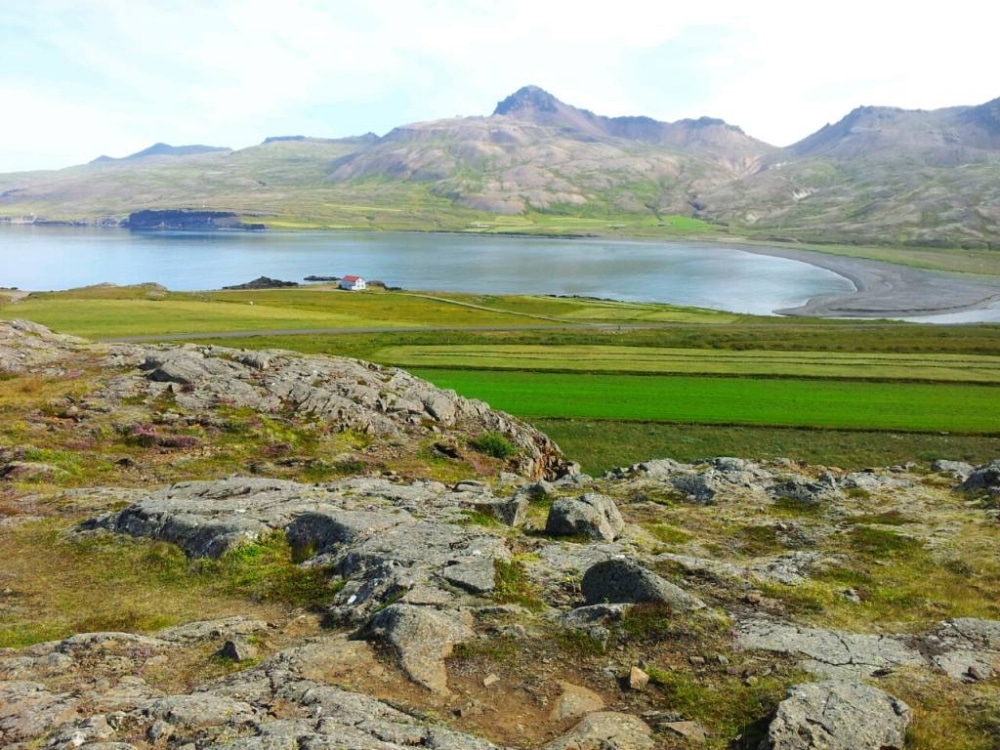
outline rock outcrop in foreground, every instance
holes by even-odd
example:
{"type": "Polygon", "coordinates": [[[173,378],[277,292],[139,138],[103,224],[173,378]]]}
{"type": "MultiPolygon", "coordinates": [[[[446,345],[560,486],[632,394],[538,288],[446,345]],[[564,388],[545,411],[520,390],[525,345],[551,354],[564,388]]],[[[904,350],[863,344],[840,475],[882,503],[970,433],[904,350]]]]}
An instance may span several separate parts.
{"type": "Polygon", "coordinates": [[[531,479],[553,479],[575,470],[548,436],[509,415],[492,409],[486,404],[436,387],[402,370],[341,357],[307,356],[280,350],[249,351],[199,345],[122,345],[99,347],[71,337],[55,334],[29,321],[0,322],[0,371],[51,376],[80,375],[79,365],[89,358],[100,373],[102,387],[72,405],[75,420],[85,420],[88,412],[116,411],[120,419],[153,420],[169,429],[214,426],[221,410],[247,410],[269,417],[291,416],[322,425],[325,430],[358,435],[361,441],[370,441],[370,454],[378,457],[418,452],[430,441],[461,455],[455,444],[464,444],[484,434],[497,434],[510,443],[514,449],[504,469],[531,479]],[[153,409],[136,410],[140,403],[153,409]]]}
{"type": "MultiPolygon", "coordinates": [[[[861,471],[722,457],[691,463],[654,460],[593,478],[573,470],[547,438],[516,420],[394,370],[351,360],[200,347],[95,347],[28,324],[0,325],[0,365],[13,380],[29,372],[78,381],[72,401],[50,401],[38,412],[52,441],[90,429],[97,441],[103,419],[132,420],[157,412],[148,432],[126,432],[116,445],[133,451],[113,465],[119,484],[86,485],[50,452],[51,472],[22,473],[37,455],[19,446],[0,446],[1,527],[14,545],[21,530],[56,525],[52,560],[76,560],[108,542],[150,550],[148,564],[155,567],[164,547],[181,550],[192,569],[237,558],[249,562],[278,538],[321,588],[318,609],[277,611],[262,619],[252,598],[227,618],[181,622],[161,630],[82,632],[0,650],[0,746],[28,750],[316,750],[332,748],[541,748],[555,750],[708,747],[716,748],[902,750],[923,716],[956,723],[952,730],[987,747],[1000,736],[1000,618],[995,599],[999,482],[995,464],[976,468],[954,462],[861,471]],[[518,453],[480,476],[450,481],[369,469],[316,481],[266,474],[289,469],[294,450],[248,459],[246,473],[184,479],[183,467],[206,456],[206,438],[187,444],[179,427],[248,414],[261,429],[278,429],[259,415],[308,418],[365,437],[363,449],[385,461],[421,454],[448,468],[466,466],[433,446],[469,456],[466,440],[485,431],[501,433],[518,453]]],[[[0,581],[0,616],[30,625],[33,572],[13,567],[0,581]]]]}

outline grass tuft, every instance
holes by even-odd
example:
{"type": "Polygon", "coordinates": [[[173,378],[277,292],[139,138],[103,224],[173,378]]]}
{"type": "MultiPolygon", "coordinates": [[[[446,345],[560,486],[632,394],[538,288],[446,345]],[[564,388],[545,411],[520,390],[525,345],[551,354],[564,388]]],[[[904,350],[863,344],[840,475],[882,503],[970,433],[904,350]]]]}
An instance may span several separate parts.
{"type": "Polygon", "coordinates": [[[545,606],[539,595],[538,588],[528,579],[525,562],[516,556],[508,562],[498,559],[494,560],[495,579],[494,600],[499,603],[516,604],[534,612],[541,611],[545,606]]]}
{"type": "Polygon", "coordinates": [[[511,458],[517,454],[517,449],[515,445],[501,433],[489,431],[484,433],[470,442],[471,446],[478,451],[494,458],[505,460],[511,458]]]}

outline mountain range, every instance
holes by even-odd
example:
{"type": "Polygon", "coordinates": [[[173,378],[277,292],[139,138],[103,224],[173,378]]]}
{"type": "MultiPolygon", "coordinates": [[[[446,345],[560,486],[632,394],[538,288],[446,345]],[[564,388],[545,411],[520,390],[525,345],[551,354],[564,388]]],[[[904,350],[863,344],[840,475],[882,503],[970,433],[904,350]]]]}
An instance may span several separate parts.
{"type": "Polygon", "coordinates": [[[92,163],[62,170],[0,175],[0,221],[50,220],[116,224],[138,209],[200,208],[233,211],[273,226],[427,229],[547,230],[556,218],[578,219],[593,232],[622,227],[669,228],[679,218],[700,220],[713,232],[770,239],[950,247],[1000,248],[1000,101],[926,111],[864,106],[785,149],[772,146],[719,119],[705,117],[664,123],[648,117],[606,117],[568,104],[536,86],[526,86],[499,102],[492,115],[420,122],[397,127],[385,135],[335,139],[279,136],[245,149],[159,144],[122,159],[97,158],[92,163]]]}

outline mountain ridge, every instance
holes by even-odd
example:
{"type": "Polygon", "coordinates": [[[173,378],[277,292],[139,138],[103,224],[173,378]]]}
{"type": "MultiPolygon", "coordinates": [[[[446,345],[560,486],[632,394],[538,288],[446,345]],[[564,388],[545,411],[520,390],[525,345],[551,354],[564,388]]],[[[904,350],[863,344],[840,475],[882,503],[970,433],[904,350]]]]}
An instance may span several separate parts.
{"type": "Polygon", "coordinates": [[[742,129],[718,118],[704,117],[667,122],[659,121],[647,116],[629,116],[607,117],[566,104],[537,86],[525,86],[498,103],[492,116],[507,116],[540,124],[579,130],[593,135],[698,148],[705,148],[712,142],[702,134],[720,132],[744,137],[765,151],[777,148],[746,135],[742,129]]]}
{"type": "Polygon", "coordinates": [[[290,216],[302,221],[357,228],[455,229],[497,223],[492,217],[555,215],[605,221],[608,227],[640,221],[663,226],[663,216],[691,217],[708,223],[717,233],[808,242],[1000,248],[1000,98],[979,105],[920,110],[863,105],[786,148],[774,147],[715,117],[662,122],[643,115],[608,117],[566,103],[538,86],[525,86],[499,101],[491,114],[408,123],[379,137],[372,134],[336,139],[279,136],[243,150],[159,144],[131,156],[53,172],[0,175],[0,222],[36,217],[106,222],[136,210],[198,205],[280,223],[290,216]],[[130,173],[130,191],[99,170],[106,162],[130,173]]]}

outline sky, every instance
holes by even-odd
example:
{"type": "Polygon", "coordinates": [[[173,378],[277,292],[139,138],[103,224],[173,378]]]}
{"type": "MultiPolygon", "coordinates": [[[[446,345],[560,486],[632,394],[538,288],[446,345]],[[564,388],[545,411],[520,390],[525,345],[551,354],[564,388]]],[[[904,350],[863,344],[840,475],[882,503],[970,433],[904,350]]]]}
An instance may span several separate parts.
{"type": "Polygon", "coordinates": [[[244,148],[276,135],[342,137],[370,132],[383,135],[396,126],[416,121],[490,114],[498,102],[524,85],[537,84],[565,102],[605,115],[644,115],[667,121],[716,116],[773,145],[790,145],[863,104],[925,109],[981,103],[1000,97],[995,51],[1000,6],[968,0],[929,4],[879,0],[812,3],[771,0],[714,0],[707,2],[544,0],[279,0],[0,0],[0,172],[63,168],[104,155],[122,157],[159,142],[244,148]]]}

